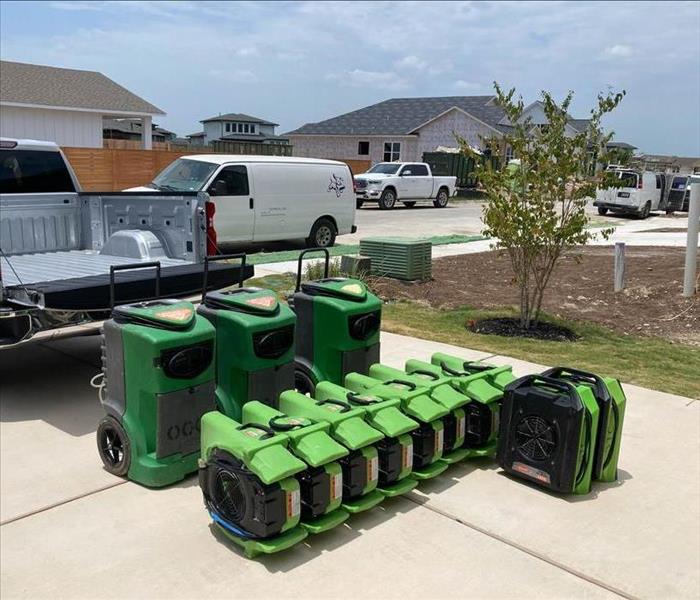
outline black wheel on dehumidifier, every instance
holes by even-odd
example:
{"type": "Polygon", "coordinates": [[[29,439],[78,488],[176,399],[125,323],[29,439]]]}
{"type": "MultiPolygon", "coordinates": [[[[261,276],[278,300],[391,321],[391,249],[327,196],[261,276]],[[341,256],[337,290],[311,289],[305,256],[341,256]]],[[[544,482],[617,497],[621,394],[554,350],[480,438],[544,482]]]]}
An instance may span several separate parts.
{"type": "Polygon", "coordinates": [[[608,208],[600,206],[599,206],[597,210],[599,215],[604,216],[608,213],[608,208]]]}
{"type": "Polygon", "coordinates": [[[130,441],[122,425],[113,416],[106,416],[100,422],[97,429],[97,438],[98,452],[106,470],[114,475],[122,477],[126,476],[130,468],[131,454],[130,441]]]}
{"type": "Polygon", "coordinates": [[[392,189],[386,189],[382,194],[378,202],[379,208],[383,210],[393,209],[396,203],[396,192],[392,189]]]}
{"type": "Polygon", "coordinates": [[[448,193],[445,188],[441,188],[433,202],[433,205],[437,208],[443,208],[447,206],[449,199],[448,193]]]}
{"type": "Polygon", "coordinates": [[[324,248],[333,246],[336,238],[337,232],[333,222],[326,218],[320,218],[314,223],[309,236],[306,241],[307,247],[324,248]]]}

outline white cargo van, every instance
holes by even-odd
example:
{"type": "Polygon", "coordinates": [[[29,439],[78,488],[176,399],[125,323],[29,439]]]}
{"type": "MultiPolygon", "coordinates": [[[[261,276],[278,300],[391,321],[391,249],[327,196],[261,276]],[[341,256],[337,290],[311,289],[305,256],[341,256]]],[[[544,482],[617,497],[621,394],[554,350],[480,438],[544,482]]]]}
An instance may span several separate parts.
{"type": "Polygon", "coordinates": [[[304,238],[309,246],[322,247],[333,246],[337,234],[355,233],[355,198],[352,173],[346,164],[338,161],[291,157],[227,155],[205,154],[182,157],[170,164],[148,185],[127,190],[144,192],[149,190],[165,192],[186,191],[206,192],[210,197],[207,212],[214,225],[209,228],[209,236],[220,242],[255,242],[300,239],[304,238]]]}
{"type": "Polygon", "coordinates": [[[598,213],[604,215],[609,212],[633,214],[643,219],[647,218],[651,211],[662,209],[660,205],[663,195],[664,179],[662,175],[647,171],[623,168],[608,168],[612,175],[619,180],[619,187],[599,188],[597,191],[594,206],[598,207],[598,213]]]}

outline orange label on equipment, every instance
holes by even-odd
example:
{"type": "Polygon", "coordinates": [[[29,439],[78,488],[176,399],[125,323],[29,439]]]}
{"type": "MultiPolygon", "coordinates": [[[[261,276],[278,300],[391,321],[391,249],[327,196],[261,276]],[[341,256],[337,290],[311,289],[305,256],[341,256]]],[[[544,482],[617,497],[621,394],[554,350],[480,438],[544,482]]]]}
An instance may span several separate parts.
{"type": "Polygon", "coordinates": [[[274,296],[263,296],[261,297],[257,297],[246,301],[246,304],[266,308],[270,308],[275,305],[277,301],[274,296]]]}
{"type": "Polygon", "coordinates": [[[294,517],[300,514],[300,494],[299,490],[293,490],[287,493],[287,519],[294,517]]]}
{"type": "Polygon", "coordinates": [[[182,308],[177,308],[160,311],[155,313],[154,316],[160,319],[176,322],[182,322],[186,321],[190,319],[193,313],[193,309],[184,307],[182,308]]]}
{"type": "Polygon", "coordinates": [[[512,469],[517,472],[521,473],[530,477],[538,481],[548,484],[551,482],[550,475],[546,472],[520,462],[515,461],[512,465],[512,469]]]}

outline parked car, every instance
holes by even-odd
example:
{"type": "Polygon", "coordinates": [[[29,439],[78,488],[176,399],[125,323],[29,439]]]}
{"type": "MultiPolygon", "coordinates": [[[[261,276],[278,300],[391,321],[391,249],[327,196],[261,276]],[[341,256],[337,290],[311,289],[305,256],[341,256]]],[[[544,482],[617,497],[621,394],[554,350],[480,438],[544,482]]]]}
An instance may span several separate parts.
{"type": "MultiPolygon", "coordinates": [[[[115,304],[146,301],[162,294],[170,298],[186,297],[202,291],[203,261],[207,253],[207,196],[185,191],[165,191],[154,194],[96,193],[82,192],[72,169],[59,148],[52,142],[0,138],[0,347],[22,342],[39,333],[62,336],[75,331],[67,326],[99,322],[108,315],[113,300],[115,304]]],[[[209,268],[208,287],[218,288],[234,284],[240,276],[240,266],[213,262],[209,268]]],[[[254,272],[248,266],[242,275],[248,279],[254,272]]]]}
{"type": "Polygon", "coordinates": [[[392,209],[398,200],[408,207],[413,207],[418,201],[431,200],[436,208],[446,208],[450,197],[454,195],[456,190],[456,176],[433,176],[430,167],[427,163],[396,163],[379,163],[375,165],[366,172],[355,177],[357,204],[358,209],[366,202],[377,202],[381,209],[392,209]]]}
{"type": "Polygon", "coordinates": [[[165,191],[207,192],[215,209],[213,216],[213,232],[218,242],[251,242],[305,239],[308,246],[328,247],[333,245],[337,234],[355,233],[355,203],[352,174],[347,164],[337,161],[295,157],[220,155],[188,155],[168,165],[149,185],[125,190],[130,192],[165,191]]]}
{"type": "Polygon", "coordinates": [[[646,171],[616,167],[609,170],[611,175],[617,180],[618,186],[614,187],[601,188],[597,190],[594,206],[598,207],[598,214],[605,215],[609,211],[624,214],[632,214],[646,220],[651,211],[663,209],[662,200],[665,180],[662,174],[646,171]]]}

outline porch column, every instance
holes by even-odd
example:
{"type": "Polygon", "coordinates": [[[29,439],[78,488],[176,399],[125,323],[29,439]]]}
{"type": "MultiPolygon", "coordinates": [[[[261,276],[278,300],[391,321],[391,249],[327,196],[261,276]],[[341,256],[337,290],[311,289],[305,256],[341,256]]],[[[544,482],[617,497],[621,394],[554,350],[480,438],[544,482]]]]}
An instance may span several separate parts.
{"type": "Polygon", "coordinates": [[[152,150],[152,116],[145,116],[141,118],[142,130],[142,149],[152,150]]]}

